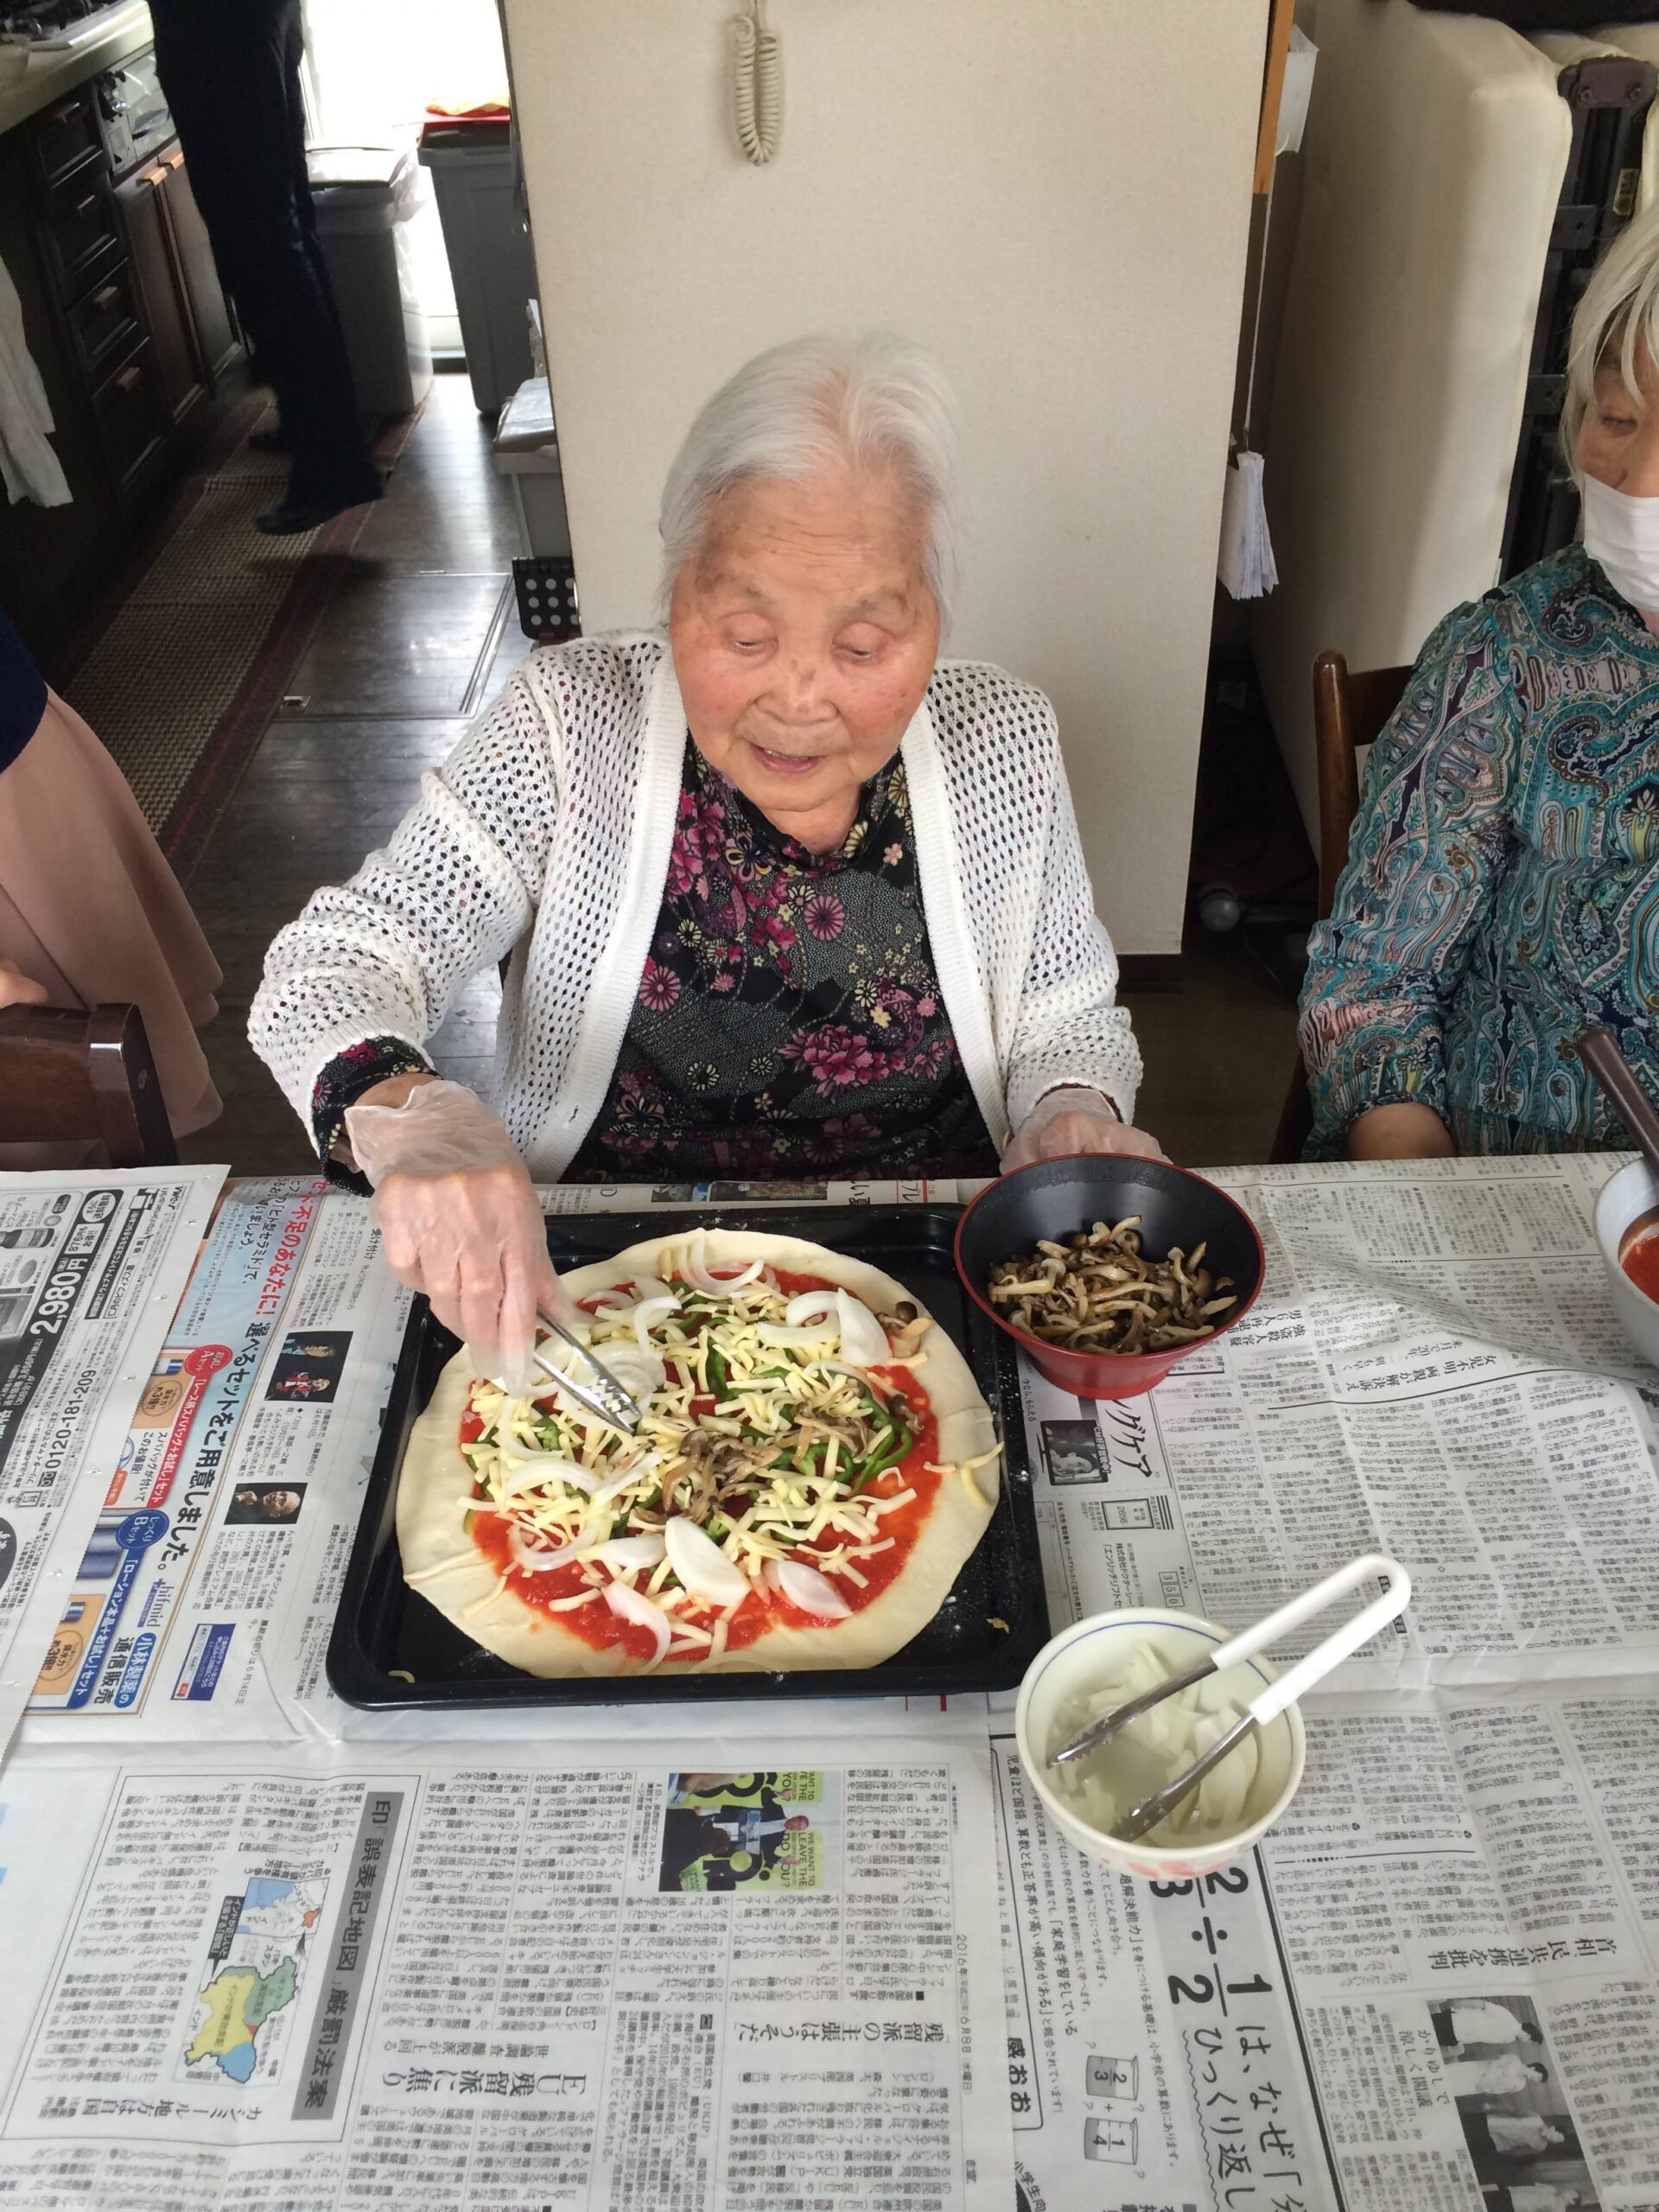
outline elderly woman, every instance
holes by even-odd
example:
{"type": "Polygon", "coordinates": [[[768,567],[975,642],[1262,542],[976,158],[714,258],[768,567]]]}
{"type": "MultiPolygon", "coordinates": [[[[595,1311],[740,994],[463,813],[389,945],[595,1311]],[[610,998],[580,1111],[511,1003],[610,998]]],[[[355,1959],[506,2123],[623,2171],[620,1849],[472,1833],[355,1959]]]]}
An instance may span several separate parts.
{"type": "Polygon", "coordinates": [[[1596,269],[1573,318],[1562,439],[1583,493],[1583,540],[1450,613],[1424,646],[1398,710],[1374,747],[1332,918],[1313,933],[1300,1036],[1315,1115],[1310,1155],[1365,1159],[1594,1148],[1628,1141],[1573,1049],[1576,1037],[1597,1023],[1612,1028],[1651,1095],[1659,1085],[1659,210],[1634,221],[1596,269]]]}
{"type": "Polygon", "coordinates": [[[376,1188],[389,1262],[474,1344],[512,1366],[528,1344],[535,1301],[556,1296],[531,1179],[976,1173],[1067,1151],[1157,1151],[1129,1122],[1140,1069],[1108,939],[1094,913],[1051,709],[1041,695],[995,668],[937,658],[956,573],[957,432],[950,399],[930,365],[892,338],[787,344],[750,362],[702,410],[671,468],[662,502],[668,630],[591,639],[535,653],[349,885],[321,892],[272,946],[251,1029],[331,1167],[357,1166],[376,1188]],[[493,1106],[436,1077],[423,1049],[462,985],[509,954],[493,1106]]]}

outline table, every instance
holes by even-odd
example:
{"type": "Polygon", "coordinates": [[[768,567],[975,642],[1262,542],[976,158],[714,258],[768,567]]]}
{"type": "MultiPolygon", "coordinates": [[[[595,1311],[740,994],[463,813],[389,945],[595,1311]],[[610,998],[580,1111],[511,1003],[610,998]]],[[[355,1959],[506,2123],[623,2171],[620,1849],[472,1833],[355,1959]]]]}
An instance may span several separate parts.
{"type": "MultiPolygon", "coordinates": [[[[1109,1878],[1052,1834],[1013,1754],[1010,1700],[773,1701],[441,1720],[352,1712],[327,1692],[321,1661],[404,1315],[356,1199],[293,1181],[233,1184],[129,1403],[89,1385],[76,1433],[131,1421],[115,1478],[89,1446],[22,1615],[38,1660],[64,1580],[81,1655],[34,1697],[0,1785],[0,1941],[15,1996],[0,2016],[0,2185],[32,2207],[120,2202],[359,2205],[396,2182],[409,2206],[917,2207],[1109,2206],[1480,2207],[1512,2186],[1567,2190],[1626,2212],[1659,2195],[1659,1891],[1650,1838],[1659,1796],[1659,1382],[1616,1338],[1587,1220],[1608,1158],[1232,1170],[1218,1175],[1262,1228],[1268,1277],[1251,1315],[1144,1400],[1092,1407],[1023,1378],[1052,1617],[1154,1599],[1239,1625],[1359,1550],[1404,1557],[1417,1590],[1407,1627],[1358,1656],[1307,1709],[1308,1775],[1286,1819],[1249,1861],[1196,1885],[1109,1878]],[[757,1846],[747,1890],[682,1888],[680,1840],[718,1822],[757,1846]],[[132,1569],[97,1664],[81,1623],[107,1605],[108,1564],[132,1569]],[[799,1845],[765,1850],[792,1808],[799,1845]]],[[[827,1200],[955,1199],[955,1186],[824,1186],[827,1200]]],[[[659,1192],[556,1191],[550,1206],[673,1204],[659,1192]]]]}

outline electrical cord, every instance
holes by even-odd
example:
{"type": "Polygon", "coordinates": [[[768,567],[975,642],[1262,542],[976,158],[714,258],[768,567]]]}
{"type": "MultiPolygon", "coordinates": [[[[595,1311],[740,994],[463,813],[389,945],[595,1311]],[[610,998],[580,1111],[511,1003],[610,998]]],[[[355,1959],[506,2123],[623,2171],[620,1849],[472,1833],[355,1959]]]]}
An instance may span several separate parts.
{"type": "Polygon", "coordinates": [[[746,159],[753,165],[765,165],[778,151],[781,136],[783,91],[781,55],[777,35],[766,27],[761,0],[751,0],[749,13],[733,18],[734,68],[734,120],[738,142],[746,159]]]}

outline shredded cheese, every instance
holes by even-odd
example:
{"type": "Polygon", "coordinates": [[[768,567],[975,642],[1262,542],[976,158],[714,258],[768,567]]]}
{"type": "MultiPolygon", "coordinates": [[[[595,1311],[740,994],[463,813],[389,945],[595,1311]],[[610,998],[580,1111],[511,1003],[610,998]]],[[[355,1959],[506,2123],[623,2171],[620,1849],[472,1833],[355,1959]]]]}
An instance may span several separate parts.
{"type": "MultiPolygon", "coordinates": [[[[682,1305],[637,1331],[632,1301],[621,1294],[584,1319],[584,1332],[602,1359],[607,1344],[636,1344],[661,1360],[663,1375],[632,1436],[597,1420],[549,1382],[532,1397],[511,1399],[489,1382],[475,1383],[469,1402],[484,1433],[461,1447],[475,1487],[455,1503],[462,1515],[491,1510],[506,1521],[518,1547],[568,1551],[585,1586],[572,1597],[545,1603],[550,1611],[585,1605],[615,1581],[642,1591],[673,1618],[673,1655],[706,1642],[713,1665],[725,1648],[728,1623],[751,1601],[769,1607],[775,1596],[764,1571],[793,1556],[868,1587],[852,1562],[893,1546],[880,1536],[880,1517],[916,1497],[898,1471],[912,1440],[913,1412],[893,1385],[836,1357],[834,1330],[804,1345],[765,1342],[758,1326],[784,1321],[788,1295],[764,1277],[715,1296],[679,1284],[682,1305]],[[749,1586],[741,1599],[717,1606],[683,1586],[667,1559],[647,1569],[588,1556],[613,1534],[653,1534],[677,1513],[697,1521],[749,1586]]],[[[477,1555],[471,1550],[425,1572],[424,1580],[477,1555]]],[[[916,1368],[926,1356],[913,1352],[880,1364],[916,1368]]],[[[480,1611],[508,1586],[505,1573],[473,1611],[480,1611]]],[[[658,1267],[667,1279],[672,1253],[664,1252],[658,1267]]]]}

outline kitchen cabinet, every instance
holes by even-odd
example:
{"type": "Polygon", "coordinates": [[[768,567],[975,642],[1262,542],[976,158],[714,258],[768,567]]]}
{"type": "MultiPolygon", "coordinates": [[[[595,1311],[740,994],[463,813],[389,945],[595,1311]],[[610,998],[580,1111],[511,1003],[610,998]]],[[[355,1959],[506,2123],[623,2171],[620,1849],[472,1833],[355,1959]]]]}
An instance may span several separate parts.
{"type": "Polygon", "coordinates": [[[237,391],[238,336],[164,106],[146,142],[120,151],[96,83],[90,82],[0,137],[0,252],[19,291],[25,340],[42,377],[55,424],[53,441],[73,493],[69,505],[46,510],[27,501],[0,506],[0,597],[31,640],[45,651],[130,536],[148,502],[187,464],[189,454],[237,391]]]}
{"type": "Polygon", "coordinates": [[[130,263],[140,290],[160,385],[174,427],[181,429],[208,396],[209,386],[167,202],[169,170],[160,160],[142,168],[116,188],[130,263]]]}
{"type": "Polygon", "coordinates": [[[190,308],[202,365],[210,384],[215,384],[240,352],[238,334],[217,271],[207,229],[192,190],[181,149],[175,145],[162,159],[167,178],[161,190],[179,272],[190,308]]]}

